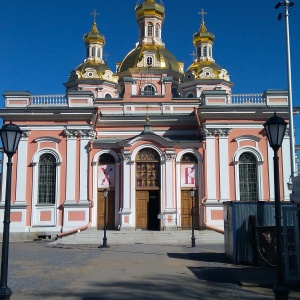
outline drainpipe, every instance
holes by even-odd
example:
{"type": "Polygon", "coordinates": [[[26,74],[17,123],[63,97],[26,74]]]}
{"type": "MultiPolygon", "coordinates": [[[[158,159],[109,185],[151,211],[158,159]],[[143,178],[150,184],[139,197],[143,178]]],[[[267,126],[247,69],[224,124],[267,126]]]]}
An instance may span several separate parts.
{"type": "Polygon", "coordinates": [[[89,199],[90,204],[89,211],[89,222],[88,224],[81,227],[70,230],[66,232],[60,233],[59,232],[55,238],[56,241],[59,237],[60,238],[76,233],[80,233],[78,232],[84,231],[89,228],[92,222],[92,217],[91,219],[93,205],[94,201],[90,200],[89,199]]]}

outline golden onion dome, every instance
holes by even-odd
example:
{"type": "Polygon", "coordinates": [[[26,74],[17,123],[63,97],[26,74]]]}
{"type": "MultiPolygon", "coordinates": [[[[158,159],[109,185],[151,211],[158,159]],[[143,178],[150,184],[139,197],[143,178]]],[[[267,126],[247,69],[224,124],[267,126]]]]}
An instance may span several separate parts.
{"type": "Polygon", "coordinates": [[[155,0],[145,0],[143,3],[136,6],[135,9],[137,19],[139,19],[142,17],[149,16],[153,15],[151,16],[160,17],[158,18],[164,19],[165,9],[163,5],[158,3],[157,4],[155,0]]]}
{"type": "Polygon", "coordinates": [[[194,73],[195,79],[209,79],[207,80],[216,79],[221,79],[226,81],[230,81],[230,77],[226,70],[224,69],[213,61],[207,61],[203,60],[205,61],[196,61],[187,69],[186,74],[190,72],[194,73]]]}
{"type": "Polygon", "coordinates": [[[89,33],[85,34],[83,38],[86,45],[88,44],[95,43],[102,43],[100,44],[105,45],[105,39],[104,35],[99,32],[97,28],[96,22],[94,22],[92,28],[89,33]]]}
{"type": "Polygon", "coordinates": [[[178,72],[183,74],[183,68],[182,63],[178,62],[174,56],[168,50],[163,47],[157,45],[143,44],[145,45],[140,45],[128,53],[119,66],[117,73],[126,71],[132,68],[138,68],[140,69],[148,67],[143,64],[144,52],[150,52],[154,53],[155,57],[155,63],[151,67],[153,69],[170,70],[178,72]]]}
{"type": "Polygon", "coordinates": [[[93,79],[100,80],[104,80],[112,82],[117,83],[118,79],[118,76],[114,75],[110,68],[108,67],[106,63],[101,63],[91,60],[87,60],[75,68],[75,70],[71,72],[70,80],[74,79],[81,80],[89,80],[93,79]],[[73,73],[76,76],[72,76],[73,73]]]}
{"type": "Polygon", "coordinates": [[[209,42],[213,43],[214,41],[215,36],[212,33],[208,32],[204,22],[203,20],[200,27],[200,30],[193,35],[193,41],[194,45],[195,45],[200,42],[209,42]]]}

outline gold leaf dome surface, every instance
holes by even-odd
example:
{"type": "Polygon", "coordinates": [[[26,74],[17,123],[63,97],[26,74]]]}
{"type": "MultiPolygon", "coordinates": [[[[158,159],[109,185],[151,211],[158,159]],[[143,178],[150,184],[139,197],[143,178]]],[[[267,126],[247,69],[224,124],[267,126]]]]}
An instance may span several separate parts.
{"type": "Polygon", "coordinates": [[[151,67],[155,68],[167,70],[172,70],[177,72],[182,73],[179,62],[176,59],[168,50],[162,47],[155,45],[140,45],[128,53],[118,68],[118,72],[123,72],[128,70],[132,68],[142,68],[137,65],[143,60],[145,50],[146,51],[150,51],[155,53],[156,61],[160,63],[151,67]]]}

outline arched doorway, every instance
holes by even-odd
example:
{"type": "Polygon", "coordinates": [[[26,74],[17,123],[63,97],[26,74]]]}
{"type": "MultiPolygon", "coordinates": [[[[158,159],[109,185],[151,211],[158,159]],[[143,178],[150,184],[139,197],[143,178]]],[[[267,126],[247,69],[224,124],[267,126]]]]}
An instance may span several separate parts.
{"type": "Polygon", "coordinates": [[[146,148],[139,151],[136,157],[136,228],[139,229],[156,230],[160,230],[160,219],[157,217],[160,213],[161,206],[160,199],[160,159],[158,153],[154,150],[150,148],[146,148]]]}
{"type": "Polygon", "coordinates": [[[98,167],[98,201],[97,206],[98,204],[97,217],[97,229],[104,229],[104,213],[105,201],[103,191],[106,187],[109,189],[107,201],[106,206],[106,227],[109,231],[115,229],[115,169],[115,160],[113,156],[107,153],[106,153],[99,156],[98,167]]]}
{"type": "Polygon", "coordinates": [[[181,158],[181,163],[180,161],[181,167],[181,229],[191,229],[192,225],[192,199],[190,195],[190,189],[194,187],[196,188],[196,191],[193,204],[194,210],[194,221],[195,229],[199,229],[199,209],[198,184],[198,180],[197,176],[198,172],[198,161],[196,156],[192,153],[185,153],[181,158]]]}

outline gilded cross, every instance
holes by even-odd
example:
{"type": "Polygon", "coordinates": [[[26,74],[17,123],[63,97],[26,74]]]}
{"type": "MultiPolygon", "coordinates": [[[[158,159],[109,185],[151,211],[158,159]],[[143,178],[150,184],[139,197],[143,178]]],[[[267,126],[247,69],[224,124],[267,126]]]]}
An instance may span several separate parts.
{"type": "Polygon", "coordinates": [[[107,61],[107,57],[110,55],[105,52],[103,55],[105,63],[107,61]]]}
{"type": "Polygon", "coordinates": [[[94,23],[96,23],[96,19],[97,15],[99,15],[99,13],[97,13],[95,9],[94,10],[94,11],[90,14],[94,16],[94,23]]]}
{"type": "Polygon", "coordinates": [[[204,18],[205,14],[206,14],[208,13],[204,11],[204,10],[203,8],[201,12],[199,12],[197,13],[202,15],[202,23],[204,23],[204,18]]]}
{"type": "Polygon", "coordinates": [[[196,52],[195,54],[194,50],[192,54],[189,54],[193,57],[193,61],[195,61],[196,57],[196,52]]]}

